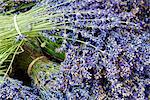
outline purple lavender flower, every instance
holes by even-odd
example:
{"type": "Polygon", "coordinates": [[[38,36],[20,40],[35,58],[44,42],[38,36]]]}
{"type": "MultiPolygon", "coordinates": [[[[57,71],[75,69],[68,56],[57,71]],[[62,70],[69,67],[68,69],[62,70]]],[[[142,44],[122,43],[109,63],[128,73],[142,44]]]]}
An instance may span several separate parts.
{"type": "Polygon", "coordinates": [[[27,37],[23,34],[16,36],[16,40],[17,42],[22,40],[26,38],[27,37]]]}
{"type": "Polygon", "coordinates": [[[150,52],[149,47],[149,31],[147,27],[148,18],[146,13],[142,14],[146,17],[140,19],[141,15],[135,16],[145,10],[147,8],[142,8],[141,5],[142,1],[138,2],[133,1],[111,0],[62,0],[45,0],[41,3],[48,5],[47,12],[52,16],[48,19],[52,26],[53,25],[51,30],[42,34],[46,37],[50,37],[52,35],[63,40],[61,50],[65,50],[67,55],[65,60],[62,64],[60,72],[50,75],[48,79],[43,81],[45,85],[43,88],[47,86],[45,91],[46,97],[58,99],[79,99],[83,100],[88,99],[101,99],[105,98],[110,99],[121,99],[125,98],[130,99],[148,99],[146,87],[150,84],[144,83],[149,77],[149,56],[150,52]]]}
{"type": "Polygon", "coordinates": [[[23,86],[21,81],[16,80],[8,78],[6,79],[4,80],[6,81],[1,82],[0,85],[0,89],[1,89],[0,93],[0,97],[2,100],[6,99],[10,99],[14,100],[18,99],[17,100],[23,99],[27,100],[25,99],[32,100],[38,100],[41,98],[37,95],[39,95],[38,92],[38,91],[39,90],[35,89],[25,86],[23,86]]]}

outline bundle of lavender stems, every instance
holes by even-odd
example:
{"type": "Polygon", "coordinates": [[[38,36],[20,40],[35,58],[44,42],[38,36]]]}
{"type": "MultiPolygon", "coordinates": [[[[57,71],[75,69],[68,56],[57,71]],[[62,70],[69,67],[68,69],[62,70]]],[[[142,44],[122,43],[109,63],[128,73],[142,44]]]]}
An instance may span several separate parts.
{"type": "MultiPolygon", "coordinates": [[[[17,63],[17,57],[26,52],[27,56],[31,59],[24,69],[32,81],[30,87],[35,88],[31,91],[36,91],[31,98],[31,100],[41,99],[44,100],[113,100],[149,100],[150,98],[149,91],[150,93],[150,49],[149,6],[147,0],[133,0],[129,1],[119,0],[42,0],[29,10],[25,12],[21,12],[8,15],[4,13],[0,14],[0,72],[3,80],[2,84],[4,84],[9,77],[11,77],[11,70],[17,68],[13,66],[15,62],[17,63]]],[[[11,97],[15,100],[15,95],[11,92],[10,96],[2,96],[8,92],[4,92],[0,97],[4,99],[11,97]]],[[[0,87],[3,91],[3,86],[0,85],[0,87]]],[[[11,91],[15,91],[12,87],[11,91]]],[[[19,96],[17,100],[21,100],[19,96]]],[[[24,63],[19,66],[24,66],[24,63]]],[[[29,97],[25,99],[30,99],[30,95],[29,97]]],[[[22,58],[26,60],[26,57],[22,58]]]]}

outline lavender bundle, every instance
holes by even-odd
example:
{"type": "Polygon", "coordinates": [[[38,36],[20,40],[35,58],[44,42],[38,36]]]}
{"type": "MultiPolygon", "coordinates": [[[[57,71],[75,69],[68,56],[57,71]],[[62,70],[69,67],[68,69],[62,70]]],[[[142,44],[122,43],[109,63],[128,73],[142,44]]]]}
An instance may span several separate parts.
{"type": "Polygon", "coordinates": [[[95,48],[102,52],[103,43],[99,42],[106,36],[107,31],[109,31],[114,28],[120,28],[132,30],[141,29],[140,23],[142,23],[143,22],[136,23],[129,20],[129,18],[133,18],[134,14],[130,12],[115,12],[114,4],[113,1],[108,2],[102,1],[90,1],[80,0],[82,1],[71,0],[65,1],[61,0],[59,1],[44,1],[32,9],[24,13],[20,13],[19,15],[13,15],[5,16],[1,15],[1,22],[2,20],[1,27],[1,41],[4,41],[1,44],[1,48],[3,48],[1,52],[3,54],[0,59],[1,63],[3,63],[10,54],[15,51],[17,47],[19,48],[22,43],[18,42],[19,41],[23,39],[24,41],[26,37],[33,37],[38,36],[37,32],[45,30],[50,32],[45,33],[42,32],[41,34],[46,37],[53,40],[56,39],[60,38],[64,40],[63,43],[62,47],[68,47],[69,44],[66,44],[68,40],[72,42],[78,42],[95,48]],[[106,35],[103,37],[99,37],[102,36],[98,34],[106,35]],[[127,15],[123,17],[122,16],[123,14],[127,15]],[[7,43],[4,42],[5,40],[7,43]]]}
{"type": "MultiPolygon", "coordinates": [[[[54,65],[52,63],[48,66],[43,65],[42,68],[38,66],[31,70],[31,76],[36,83],[38,83],[38,88],[40,88],[43,98],[47,100],[51,99],[62,100],[79,99],[84,100],[88,100],[117,99],[117,100],[124,99],[149,99],[148,89],[149,85],[149,56],[150,52],[149,51],[149,28],[147,12],[147,1],[144,2],[143,0],[137,1],[107,0],[109,1],[101,0],[43,0],[41,3],[37,4],[34,8],[29,11],[14,17],[14,19],[17,18],[18,22],[14,20],[15,24],[16,22],[14,31],[18,30],[16,34],[14,34],[14,39],[17,35],[17,43],[22,43],[19,41],[26,41],[28,37],[41,36],[38,40],[42,41],[41,43],[41,47],[45,47],[45,43],[49,43],[50,46],[52,42],[53,43],[61,43],[61,47],[51,50],[56,52],[54,53],[65,51],[67,56],[60,66],[60,70],[56,73],[52,73],[48,70],[54,65]],[[20,33],[16,25],[22,28],[20,33]],[[21,21],[22,18],[30,20],[21,21]],[[50,41],[43,42],[48,39],[50,41]],[[29,28],[25,26],[29,26],[29,28]],[[46,68],[48,69],[46,72],[46,68]]],[[[20,45],[17,47],[20,48],[20,45]]],[[[3,56],[4,62],[5,60],[3,56]]],[[[2,39],[5,40],[6,38],[2,39]]]]}
{"type": "MultiPolygon", "coordinates": [[[[8,73],[13,63],[13,61],[15,58],[16,54],[18,54],[24,51],[22,47],[28,40],[30,38],[34,38],[39,37],[39,35],[38,33],[47,28],[47,29],[51,30],[51,23],[50,23],[44,20],[46,20],[50,17],[53,17],[47,14],[43,15],[38,15],[38,13],[42,12],[47,9],[45,8],[47,7],[43,6],[41,7],[36,7],[24,13],[17,14],[5,15],[1,14],[0,17],[0,23],[1,21],[0,28],[0,48],[0,65],[2,66],[7,64],[4,64],[10,62],[9,66],[5,66],[9,68],[8,69],[5,74],[5,78],[8,73]]],[[[55,46],[58,47],[60,46],[55,46]]],[[[61,53],[56,53],[59,54],[61,53]]],[[[3,74],[5,73],[0,73],[3,74]]]]}
{"type": "MultiPolygon", "coordinates": [[[[52,97],[51,98],[49,94],[51,93],[48,90],[48,89],[50,86],[51,85],[46,83],[49,83],[50,81],[50,76],[55,73],[58,73],[60,69],[60,65],[58,63],[50,61],[46,58],[47,57],[42,56],[40,57],[39,57],[32,61],[32,62],[29,66],[28,70],[28,74],[32,79],[33,80],[32,84],[35,88],[35,85],[38,89],[40,94],[40,98],[41,97],[44,99],[56,99],[52,97]]],[[[51,81],[52,83],[50,83],[53,84],[52,80],[51,81]]]]}

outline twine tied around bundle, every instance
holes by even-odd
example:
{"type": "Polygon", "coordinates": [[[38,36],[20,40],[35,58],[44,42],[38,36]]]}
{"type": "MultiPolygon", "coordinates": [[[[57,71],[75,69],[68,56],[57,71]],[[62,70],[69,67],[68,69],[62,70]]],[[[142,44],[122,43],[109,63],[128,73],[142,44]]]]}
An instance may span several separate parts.
{"type": "Polygon", "coordinates": [[[14,22],[15,28],[16,30],[19,35],[22,35],[17,23],[17,15],[14,15],[14,22]]]}

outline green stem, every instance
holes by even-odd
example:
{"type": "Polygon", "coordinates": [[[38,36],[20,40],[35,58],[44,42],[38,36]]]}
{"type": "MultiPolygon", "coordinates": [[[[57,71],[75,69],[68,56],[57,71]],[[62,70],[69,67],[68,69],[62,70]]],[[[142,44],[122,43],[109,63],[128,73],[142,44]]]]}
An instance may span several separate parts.
{"type": "Polygon", "coordinates": [[[5,79],[8,73],[11,68],[16,55],[19,49],[19,48],[22,44],[24,40],[22,40],[19,44],[15,51],[11,61],[7,70],[3,78],[4,79],[5,79]]]}

